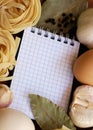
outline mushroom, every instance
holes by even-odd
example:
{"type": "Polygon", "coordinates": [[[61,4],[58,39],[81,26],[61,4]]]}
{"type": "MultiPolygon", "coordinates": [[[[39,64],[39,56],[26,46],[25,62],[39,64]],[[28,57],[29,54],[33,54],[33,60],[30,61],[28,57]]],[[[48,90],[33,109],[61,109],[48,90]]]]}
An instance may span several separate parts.
{"type": "Polygon", "coordinates": [[[70,111],[69,114],[73,122],[77,127],[84,128],[93,127],[93,87],[88,85],[82,85],[78,87],[77,87],[75,91],[73,96],[73,100],[70,107],[70,111]]]}

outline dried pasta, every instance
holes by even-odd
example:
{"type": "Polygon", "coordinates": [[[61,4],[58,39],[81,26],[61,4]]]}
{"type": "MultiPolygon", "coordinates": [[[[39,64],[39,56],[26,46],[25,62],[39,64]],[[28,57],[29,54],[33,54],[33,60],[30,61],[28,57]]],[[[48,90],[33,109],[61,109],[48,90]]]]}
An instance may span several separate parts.
{"type": "Polygon", "coordinates": [[[13,70],[14,67],[16,63],[16,59],[15,58],[18,47],[19,40],[18,39],[14,40],[14,39],[10,32],[6,30],[0,30],[0,81],[4,81],[11,80],[12,78],[12,76],[9,76],[9,71],[13,70]]]}
{"type": "Polygon", "coordinates": [[[38,21],[40,17],[41,13],[41,5],[40,0],[0,0],[0,29],[4,29],[9,31],[13,34],[14,34],[18,33],[24,29],[29,26],[33,26],[36,25],[36,24],[38,21]]]}

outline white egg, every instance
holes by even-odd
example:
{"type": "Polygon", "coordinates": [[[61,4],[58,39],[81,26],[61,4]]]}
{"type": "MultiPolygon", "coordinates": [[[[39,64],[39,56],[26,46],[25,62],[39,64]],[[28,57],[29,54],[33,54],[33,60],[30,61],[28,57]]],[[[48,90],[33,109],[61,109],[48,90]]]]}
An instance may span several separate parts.
{"type": "Polygon", "coordinates": [[[34,124],[30,118],[22,112],[11,108],[2,108],[4,109],[0,109],[0,130],[35,130],[35,128],[34,124]]]}

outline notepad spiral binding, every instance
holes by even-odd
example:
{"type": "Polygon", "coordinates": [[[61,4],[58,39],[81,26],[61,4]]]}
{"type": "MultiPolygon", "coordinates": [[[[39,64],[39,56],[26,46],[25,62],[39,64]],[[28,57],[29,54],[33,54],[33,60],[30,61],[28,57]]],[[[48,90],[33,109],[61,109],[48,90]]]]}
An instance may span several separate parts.
{"type": "MultiPolygon", "coordinates": [[[[60,36],[62,35],[58,35],[57,34],[53,33],[50,32],[51,34],[51,36],[50,36],[49,35],[49,31],[45,30],[41,29],[43,28],[38,28],[37,35],[42,35],[42,32],[44,32],[44,37],[49,38],[50,37],[51,38],[49,39],[55,40],[55,35],[56,35],[57,35],[57,38],[58,36],[57,40],[58,42],[62,42],[62,41],[64,42],[63,43],[68,44],[68,42],[69,34],[67,34],[60,36]],[[65,36],[64,37],[64,41],[62,39],[62,36],[65,36]]],[[[72,38],[70,44],[72,46],[74,46],[74,38],[72,38]]],[[[33,28],[32,26],[31,31],[32,33],[36,33],[34,26],[33,28]]]]}

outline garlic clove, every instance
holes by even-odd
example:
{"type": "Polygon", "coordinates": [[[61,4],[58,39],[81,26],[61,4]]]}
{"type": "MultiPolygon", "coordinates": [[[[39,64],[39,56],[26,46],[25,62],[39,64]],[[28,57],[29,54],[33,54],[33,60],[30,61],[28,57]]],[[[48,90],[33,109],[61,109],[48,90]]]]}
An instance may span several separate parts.
{"type": "Polygon", "coordinates": [[[71,108],[70,115],[71,118],[73,122],[77,127],[84,128],[92,127],[93,125],[93,110],[91,110],[80,105],[76,104],[72,107],[74,108],[71,108]]]}
{"type": "Polygon", "coordinates": [[[86,85],[82,85],[80,86],[75,90],[74,94],[73,101],[70,107],[70,111],[69,114],[73,122],[77,127],[84,128],[93,127],[93,87],[91,86],[86,85]]]}
{"type": "Polygon", "coordinates": [[[8,107],[12,102],[13,98],[13,94],[9,87],[8,86],[4,84],[0,84],[0,108],[8,107]]]}
{"type": "Polygon", "coordinates": [[[80,86],[75,90],[74,95],[75,98],[79,98],[83,100],[84,102],[84,100],[88,100],[88,102],[93,102],[93,86],[86,85],[82,85],[80,86]]]}

